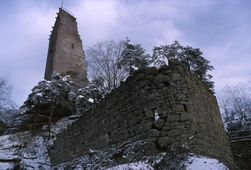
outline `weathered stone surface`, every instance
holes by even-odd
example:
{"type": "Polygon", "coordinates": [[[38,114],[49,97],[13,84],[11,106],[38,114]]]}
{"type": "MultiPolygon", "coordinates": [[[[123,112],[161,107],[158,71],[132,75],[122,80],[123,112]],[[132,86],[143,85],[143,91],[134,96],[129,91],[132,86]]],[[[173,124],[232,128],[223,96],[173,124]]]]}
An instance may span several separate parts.
{"type": "Polygon", "coordinates": [[[163,127],[165,122],[163,119],[159,119],[155,121],[154,124],[157,129],[159,129],[163,127]]]}
{"type": "Polygon", "coordinates": [[[156,142],[157,140],[157,138],[148,138],[143,140],[146,142],[156,142]]]}
{"type": "Polygon", "coordinates": [[[166,131],[167,129],[167,131],[173,129],[175,127],[173,125],[168,123],[169,124],[165,124],[162,129],[166,131]]]}
{"type": "Polygon", "coordinates": [[[165,83],[170,81],[170,77],[166,75],[160,74],[156,76],[154,80],[155,83],[165,83]]]}
{"type": "Polygon", "coordinates": [[[186,107],[186,112],[192,112],[193,108],[193,107],[190,103],[188,104],[184,104],[185,109],[186,107]]]}
{"type": "Polygon", "coordinates": [[[171,130],[167,133],[171,136],[178,136],[182,134],[182,131],[179,129],[173,129],[171,130]]]}
{"type": "Polygon", "coordinates": [[[150,75],[154,75],[152,76],[158,75],[159,71],[156,67],[151,67],[153,68],[148,68],[145,70],[145,74],[150,75]]]}
{"type": "Polygon", "coordinates": [[[168,114],[171,112],[169,107],[164,107],[166,108],[160,109],[158,110],[159,116],[162,118],[166,118],[167,117],[167,113],[168,114]]]}
{"type": "Polygon", "coordinates": [[[249,139],[244,139],[235,141],[231,141],[230,145],[235,159],[238,166],[241,170],[250,170],[251,168],[251,140],[249,139]]]}
{"type": "Polygon", "coordinates": [[[186,98],[187,97],[183,94],[176,94],[175,96],[176,100],[180,101],[184,101],[186,98]]]}
{"type": "Polygon", "coordinates": [[[157,137],[160,135],[160,131],[156,129],[149,129],[147,133],[147,136],[148,138],[157,137]]]}
{"type": "Polygon", "coordinates": [[[142,128],[144,128],[146,130],[151,129],[153,125],[153,122],[144,122],[144,125],[143,123],[142,128]]]}
{"type": "Polygon", "coordinates": [[[173,81],[180,80],[181,79],[181,75],[177,73],[173,73],[172,75],[172,79],[173,81]]]}
{"type": "Polygon", "coordinates": [[[174,142],[174,139],[172,137],[166,136],[164,137],[159,137],[158,140],[158,144],[161,146],[159,147],[164,147],[168,146],[174,142]]]}
{"type": "Polygon", "coordinates": [[[193,118],[193,115],[189,113],[181,113],[180,116],[180,121],[184,121],[191,120],[192,122],[193,118]]]}
{"type": "Polygon", "coordinates": [[[139,81],[140,80],[144,79],[145,76],[144,73],[139,73],[141,74],[137,74],[137,77],[136,75],[135,80],[139,81]]]}
{"type": "Polygon", "coordinates": [[[180,117],[179,114],[169,114],[167,118],[168,121],[179,121],[180,117]]]}
{"type": "Polygon", "coordinates": [[[153,112],[150,110],[145,110],[145,117],[148,118],[153,118],[154,116],[153,112]]]}
{"type": "Polygon", "coordinates": [[[173,129],[173,127],[172,127],[168,129],[163,129],[161,132],[160,136],[169,136],[170,138],[169,131],[173,129]]]}
{"type": "Polygon", "coordinates": [[[87,73],[87,65],[85,59],[82,45],[82,41],[78,32],[76,18],[71,15],[64,10],[60,8],[57,18],[50,37],[47,59],[45,74],[44,78],[50,81],[51,75],[58,73],[62,75],[70,75],[75,85],[82,87],[88,84],[87,73]]]}
{"type": "Polygon", "coordinates": [[[6,124],[4,123],[5,122],[0,119],[0,135],[1,135],[5,132],[6,128],[6,124]]]}
{"type": "Polygon", "coordinates": [[[184,106],[185,105],[173,105],[173,110],[176,112],[184,112],[185,111],[184,106]]]}

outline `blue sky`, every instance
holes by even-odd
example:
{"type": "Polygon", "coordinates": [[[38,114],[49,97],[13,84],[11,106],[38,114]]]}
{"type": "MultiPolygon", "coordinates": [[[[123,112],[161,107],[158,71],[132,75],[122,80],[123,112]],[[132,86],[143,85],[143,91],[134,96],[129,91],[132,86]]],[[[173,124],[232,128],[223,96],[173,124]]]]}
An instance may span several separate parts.
{"type": "MultiPolygon", "coordinates": [[[[72,13],[77,19],[80,34],[83,41],[84,50],[96,43],[105,40],[119,40],[123,39],[127,36],[135,43],[140,43],[150,53],[154,46],[162,44],[169,44],[176,39],[183,45],[189,45],[193,47],[200,48],[204,52],[204,57],[210,60],[215,69],[212,73],[214,77],[216,93],[219,94],[222,88],[226,85],[234,85],[240,82],[245,83],[249,83],[251,79],[251,69],[250,65],[251,61],[251,0],[144,0],[65,0],[64,7],[72,13]]],[[[0,14],[1,18],[0,23],[0,77],[6,78],[13,87],[12,99],[20,105],[26,99],[32,88],[39,81],[43,79],[48,45],[48,39],[55,21],[56,14],[62,0],[0,0],[0,14]]]]}

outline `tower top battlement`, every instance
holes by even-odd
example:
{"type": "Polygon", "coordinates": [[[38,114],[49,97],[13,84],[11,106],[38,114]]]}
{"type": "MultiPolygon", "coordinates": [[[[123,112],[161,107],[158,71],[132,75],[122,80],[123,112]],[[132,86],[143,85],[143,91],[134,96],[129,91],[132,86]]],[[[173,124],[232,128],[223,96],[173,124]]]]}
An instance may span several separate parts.
{"type": "Polygon", "coordinates": [[[78,32],[76,18],[71,14],[64,9],[59,7],[59,11],[49,39],[49,46],[48,50],[46,67],[45,72],[44,79],[50,80],[51,76],[58,73],[62,75],[70,75],[75,85],[79,87],[85,86],[88,82],[87,75],[87,66],[82,45],[82,41],[78,32]]]}

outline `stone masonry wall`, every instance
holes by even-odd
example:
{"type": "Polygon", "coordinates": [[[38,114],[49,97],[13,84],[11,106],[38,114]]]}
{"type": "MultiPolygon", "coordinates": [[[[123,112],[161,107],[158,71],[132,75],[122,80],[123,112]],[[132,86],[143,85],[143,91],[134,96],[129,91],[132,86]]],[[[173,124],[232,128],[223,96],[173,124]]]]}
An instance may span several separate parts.
{"type": "Polygon", "coordinates": [[[92,110],[83,114],[78,122],[75,123],[58,136],[50,152],[52,163],[56,164],[68,161],[85,154],[90,149],[101,149],[119,145],[125,142],[133,142],[141,140],[153,143],[157,150],[168,150],[172,146],[177,143],[183,146],[183,149],[187,151],[217,158],[229,166],[233,163],[228,143],[225,136],[216,99],[212,92],[192,75],[177,61],[170,61],[168,66],[164,66],[160,69],[150,68],[144,70],[138,71],[117,89],[110,94],[99,104],[92,110]]]}
{"type": "Polygon", "coordinates": [[[234,157],[234,158],[236,161],[236,162],[240,169],[245,170],[250,170],[251,168],[251,140],[249,139],[243,139],[245,140],[241,140],[231,141],[231,146],[230,144],[234,157]]]}
{"type": "Polygon", "coordinates": [[[233,157],[230,148],[228,140],[224,130],[224,126],[221,118],[219,109],[216,97],[210,92],[208,88],[206,88],[202,82],[198,81],[192,76],[186,76],[186,83],[188,83],[189,89],[189,100],[191,103],[191,110],[187,113],[192,116],[193,122],[190,128],[192,133],[193,140],[191,140],[190,145],[192,152],[203,155],[206,155],[210,157],[216,158],[220,160],[229,165],[234,164],[233,157]]]}

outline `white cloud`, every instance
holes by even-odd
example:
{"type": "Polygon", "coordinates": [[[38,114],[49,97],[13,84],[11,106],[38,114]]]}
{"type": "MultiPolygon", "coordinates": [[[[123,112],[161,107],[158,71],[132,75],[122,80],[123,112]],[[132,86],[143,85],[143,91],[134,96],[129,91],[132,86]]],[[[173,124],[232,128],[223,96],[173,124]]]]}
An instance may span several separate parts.
{"type": "Polygon", "coordinates": [[[74,13],[77,18],[80,32],[82,33],[82,38],[84,41],[84,46],[90,46],[97,42],[112,39],[118,40],[123,39],[127,36],[135,42],[141,43],[149,51],[154,47],[152,46],[162,43],[169,43],[176,39],[183,40],[184,37],[179,29],[175,24],[175,19],[179,20],[187,17],[179,12],[177,3],[174,1],[166,2],[168,1],[123,1],[109,0],[105,1],[95,0],[90,1],[78,1],[69,9],[74,13]]]}

